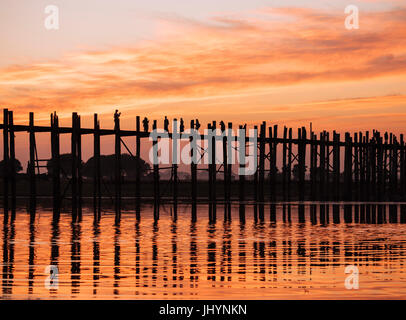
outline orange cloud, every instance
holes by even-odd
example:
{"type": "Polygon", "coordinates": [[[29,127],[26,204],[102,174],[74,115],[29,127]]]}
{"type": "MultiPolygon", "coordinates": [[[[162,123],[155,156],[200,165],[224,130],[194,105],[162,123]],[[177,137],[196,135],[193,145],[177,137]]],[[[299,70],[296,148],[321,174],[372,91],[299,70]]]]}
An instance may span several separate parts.
{"type": "MultiPolygon", "coordinates": [[[[110,112],[116,108],[142,110],[145,114],[174,113],[180,111],[176,105],[188,105],[182,111],[185,117],[195,117],[199,114],[219,114],[218,104],[233,113],[235,100],[244,95],[243,101],[248,105],[254,102],[257,93],[282,88],[293,88],[287,96],[294,95],[297,86],[305,85],[317,87],[321,84],[354,82],[403,76],[406,72],[406,8],[400,8],[382,12],[366,12],[361,15],[361,29],[349,31],[344,28],[344,16],[342,12],[325,12],[312,9],[290,8],[265,8],[253,17],[216,17],[205,23],[173,17],[162,18],[159,23],[163,34],[158,39],[126,48],[114,48],[105,51],[78,53],[72,53],[57,61],[10,66],[0,71],[0,105],[17,110],[17,116],[26,119],[27,111],[36,111],[42,119],[48,119],[48,114],[54,110],[66,115],[75,110],[81,113],[110,112]],[[222,101],[207,108],[207,99],[222,101]]],[[[296,119],[308,120],[312,110],[318,110],[317,106],[310,107],[305,115],[303,105],[309,102],[323,100],[314,94],[290,106],[296,119]]],[[[278,109],[271,103],[255,110],[257,114],[269,114],[278,109]]],[[[247,122],[247,116],[255,118],[246,108],[232,115],[247,122]]],[[[340,108],[348,102],[336,103],[334,108],[340,108]]],[[[391,87],[388,79],[388,90],[403,90],[391,87]]],[[[384,95],[406,92],[388,92],[384,95]]]]}

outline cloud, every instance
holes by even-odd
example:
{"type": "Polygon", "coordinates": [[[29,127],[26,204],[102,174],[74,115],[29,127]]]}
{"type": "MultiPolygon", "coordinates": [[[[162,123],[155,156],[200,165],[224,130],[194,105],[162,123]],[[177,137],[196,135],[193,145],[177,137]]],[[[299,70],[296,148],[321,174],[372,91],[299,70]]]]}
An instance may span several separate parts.
{"type": "MultiPolygon", "coordinates": [[[[403,75],[406,73],[406,9],[401,7],[387,11],[362,12],[359,30],[351,31],[344,29],[344,12],[327,12],[314,9],[290,8],[263,8],[258,15],[236,17],[216,16],[206,23],[174,16],[161,17],[159,27],[162,32],[161,36],[155,40],[128,47],[117,47],[102,51],[72,53],[59,60],[27,65],[12,65],[0,71],[0,104],[15,109],[20,113],[31,111],[47,114],[54,110],[66,114],[75,110],[83,113],[110,112],[117,107],[127,108],[145,105],[163,105],[191,99],[198,105],[201,99],[229,96],[283,87],[293,87],[302,84],[317,86],[322,83],[340,83],[403,75]]],[[[219,111],[214,108],[205,111],[215,113],[219,111]]]]}

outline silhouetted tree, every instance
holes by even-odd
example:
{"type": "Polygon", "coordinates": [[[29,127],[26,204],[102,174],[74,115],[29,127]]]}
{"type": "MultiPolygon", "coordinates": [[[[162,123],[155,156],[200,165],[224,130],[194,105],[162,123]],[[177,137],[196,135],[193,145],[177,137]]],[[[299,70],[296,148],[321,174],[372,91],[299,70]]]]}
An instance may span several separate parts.
{"type": "MultiPolygon", "coordinates": [[[[70,176],[72,173],[72,155],[69,153],[65,154],[60,155],[60,162],[61,170],[61,174],[66,174],[64,175],[70,176]]],[[[48,160],[46,166],[48,175],[52,175],[53,170],[52,159],[50,160],[48,160]]],[[[82,162],[82,166],[84,164],[83,160],[82,162]]]]}
{"type": "MultiPolygon", "coordinates": [[[[22,170],[22,166],[19,160],[17,159],[15,159],[14,162],[14,168],[16,174],[22,170]]],[[[0,161],[0,176],[3,176],[4,168],[4,160],[0,161]]],[[[9,159],[9,169],[11,173],[11,162],[9,159]]]]}
{"type": "MultiPolygon", "coordinates": [[[[299,181],[299,172],[300,172],[299,168],[299,164],[296,163],[293,167],[292,170],[293,180],[295,181],[299,181]]],[[[307,168],[307,167],[306,165],[304,169],[304,170],[306,174],[307,168]]]]}
{"type": "MultiPolygon", "coordinates": [[[[139,160],[135,157],[128,154],[121,154],[121,167],[123,172],[126,176],[131,178],[135,178],[137,169],[137,161],[141,161],[140,162],[140,168],[141,176],[145,176],[150,169],[150,165],[145,161],[141,157],[139,160]]],[[[109,155],[101,155],[100,160],[101,172],[102,176],[107,176],[114,177],[115,155],[113,154],[109,155]]],[[[89,177],[93,177],[94,171],[94,166],[95,162],[92,156],[85,164],[83,168],[83,175],[89,177]]]]}

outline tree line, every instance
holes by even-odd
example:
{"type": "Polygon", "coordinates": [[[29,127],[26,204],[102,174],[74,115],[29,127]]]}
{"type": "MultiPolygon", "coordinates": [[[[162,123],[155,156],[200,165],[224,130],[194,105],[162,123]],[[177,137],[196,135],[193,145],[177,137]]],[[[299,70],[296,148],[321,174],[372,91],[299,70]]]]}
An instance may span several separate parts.
{"type": "MultiPolygon", "coordinates": [[[[141,176],[145,176],[150,173],[151,167],[146,161],[141,158],[134,157],[129,154],[121,154],[121,167],[123,175],[129,178],[135,178],[139,162],[141,176]]],[[[115,154],[109,155],[100,155],[100,166],[101,176],[114,178],[115,154]]],[[[60,155],[60,159],[61,175],[69,177],[72,173],[72,155],[69,153],[60,155]]],[[[95,163],[94,157],[90,157],[86,162],[82,162],[82,173],[84,177],[93,177],[94,173],[95,163]]],[[[54,168],[52,159],[47,161],[46,166],[47,174],[51,176],[54,168]]],[[[21,163],[18,159],[15,159],[14,168],[16,174],[23,170],[21,163]]],[[[3,175],[4,169],[4,159],[0,163],[0,176],[3,175]]],[[[11,169],[11,164],[9,164],[9,165],[11,169]]]]}

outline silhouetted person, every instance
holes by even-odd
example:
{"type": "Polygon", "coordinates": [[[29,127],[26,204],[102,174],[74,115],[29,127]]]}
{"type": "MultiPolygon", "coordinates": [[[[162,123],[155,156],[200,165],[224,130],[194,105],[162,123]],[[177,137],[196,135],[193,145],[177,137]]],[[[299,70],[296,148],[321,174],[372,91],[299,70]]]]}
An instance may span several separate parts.
{"type": "Polygon", "coordinates": [[[116,127],[118,122],[118,121],[121,114],[121,112],[120,114],[116,108],[114,115],[114,122],[116,127]]]}
{"type": "Polygon", "coordinates": [[[220,123],[221,131],[224,132],[225,130],[225,124],[222,120],[220,123]]]}
{"type": "Polygon", "coordinates": [[[164,129],[165,131],[169,131],[169,119],[168,121],[167,116],[165,116],[164,123],[164,129]]]}
{"type": "Polygon", "coordinates": [[[200,126],[201,126],[198,119],[196,119],[195,129],[198,130],[199,130],[200,126]]]}
{"type": "Polygon", "coordinates": [[[182,117],[180,120],[180,132],[184,132],[184,121],[182,117]]]}
{"type": "Polygon", "coordinates": [[[144,132],[148,132],[149,122],[148,118],[146,116],[143,120],[143,124],[144,132]]]}

